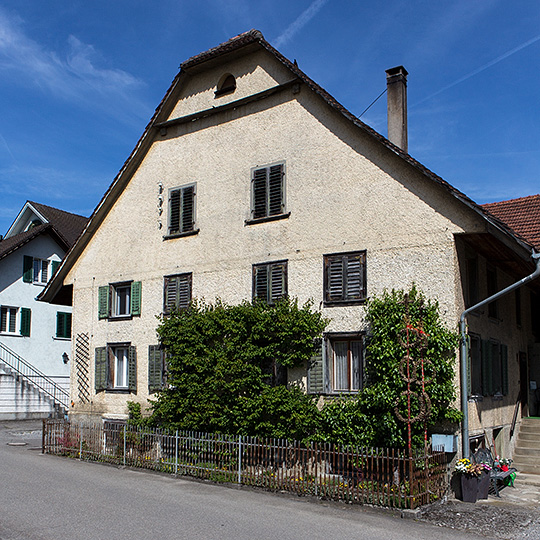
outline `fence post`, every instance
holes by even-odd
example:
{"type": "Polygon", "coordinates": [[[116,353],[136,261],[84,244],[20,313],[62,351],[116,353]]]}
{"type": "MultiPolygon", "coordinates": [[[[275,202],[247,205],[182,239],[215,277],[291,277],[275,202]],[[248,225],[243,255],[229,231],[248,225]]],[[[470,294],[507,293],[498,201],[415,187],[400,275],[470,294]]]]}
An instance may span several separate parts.
{"type": "Polygon", "coordinates": [[[178,430],[176,430],[175,439],[175,475],[177,475],[178,469],[178,430]]]}
{"type": "Polygon", "coordinates": [[[242,463],[242,437],[240,434],[239,438],[238,451],[238,468],[237,483],[240,484],[242,479],[241,475],[242,475],[241,471],[242,463]]]}
{"type": "Polygon", "coordinates": [[[126,463],[126,424],[124,424],[123,429],[124,436],[123,437],[123,464],[125,467],[126,463]]]}
{"type": "Polygon", "coordinates": [[[79,460],[82,460],[82,439],[83,441],[82,432],[82,424],[79,424],[79,437],[80,441],[79,446],[79,460]]]}

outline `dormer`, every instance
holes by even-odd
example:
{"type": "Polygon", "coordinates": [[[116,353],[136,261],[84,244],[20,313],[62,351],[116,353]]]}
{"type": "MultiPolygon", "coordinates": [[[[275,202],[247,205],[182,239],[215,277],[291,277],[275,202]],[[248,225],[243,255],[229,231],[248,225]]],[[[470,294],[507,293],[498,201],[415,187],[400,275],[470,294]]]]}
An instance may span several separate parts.
{"type": "Polygon", "coordinates": [[[14,236],[20,233],[25,232],[40,225],[50,223],[36,208],[30,201],[27,201],[7,232],[4,239],[14,236]]]}

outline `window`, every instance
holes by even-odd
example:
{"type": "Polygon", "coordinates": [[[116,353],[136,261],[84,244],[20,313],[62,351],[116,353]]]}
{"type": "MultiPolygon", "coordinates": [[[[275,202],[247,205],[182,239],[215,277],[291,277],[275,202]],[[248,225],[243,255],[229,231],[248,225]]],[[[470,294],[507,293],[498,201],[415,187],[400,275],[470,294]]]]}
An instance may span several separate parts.
{"type": "Polygon", "coordinates": [[[60,338],[71,339],[72,313],[61,312],[57,312],[56,329],[56,337],[60,338]]]}
{"type": "MultiPolygon", "coordinates": [[[[490,297],[498,292],[497,279],[497,275],[495,267],[488,266],[487,271],[487,291],[488,297],[490,297]]],[[[491,318],[498,319],[498,305],[497,301],[493,301],[488,304],[488,316],[491,318]]]]}
{"type": "Polygon", "coordinates": [[[136,393],[136,349],[128,343],[121,344],[110,344],[105,347],[100,347],[95,349],[95,387],[96,393],[105,390],[115,391],[113,390],[127,391],[136,393]]]}
{"type": "Polygon", "coordinates": [[[467,308],[477,304],[479,300],[478,291],[478,263],[477,258],[469,258],[465,260],[466,266],[466,294],[465,303],[467,308]]]}
{"type": "Polygon", "coordinates": [[[328,352],[330,355],[330,365],[332,376],[332,391],[337,392],[344,392],[357,391],[361,388],[362,374],[362,341],[359,339],[330,339],[328,341],[328,352]]]}
{"type": "Polygon", "coordinates": [[[253,300],[261,300],[271,305],[275,304],[277,300],[287,295],[287,261],[273,262],[253,265],[253,277],[252,294],[253,300]]]}
{"type": "Polygon", "coordinates": [[[235,77],[231,74],[225,74],[221,79],[217,86],[217,90],[215,92],[215,98],[228,94],[233,93],[236,89],[236,82],[235,77]]]}
{"type": "Polygon", "coordinates": [[[2,306],[0,311],[1,315],[0,331],[3,333],[10,333],[15,334],[17,331],[17,320],[18,308],[14,307],[2,306]]]}
{"type": "Polygon", "coordinates": [[[366,251],[359,251],[357,252],[352,252],[328,255],[324,255],[324,282],[325,304],[329,305],[343,303],[358,303],[364,301],[366,297],[366,251]]]}
{"type": "Polygon", "coordinates": [[[0,306],[0,332],[7,334],[16,334],[27,337],[30,337],[31,323],[31,310],[28,308],[21,308],[9,306],[0,306]],[[20,321],[19,332],[17,333],[17,320],[20,312],[20,321]]]}
{"type": "Polygon", "coordinates": [[[196,184],[192,184],[169,190],[169,215],[168,236],[174,236],[196,233],[195,226],[195,206],[196,184]]]}
{"type": "Polygon", "coordinates": [[[46,284],[50,276],[49,271],[49,261],[45,259],[40,259],[29,256],[23,256],[23,281],[29,283],[46,284]]]}
{"type": "Polygon", "coordinates": [[[165,383],[166,378],[165,357],[164,351],[160,345],[149,345],[148,362],[148,390],[150,394],[162,389],[165,383]]]}
{"type": "Polygon", "coordinates": [[[361,389],[364,383],[364,369],[363,336],[357,333],[327,335],[320,347],[308,365],[308,393],[324,393],[329,394],[334,393],[355,392],[361,389]]]}
{"type": "Polygon", "coordinates": [[[135,316],[139,316],[141,311],[141,304],[142,282],[129,282],[125,283],[112,284],[99,287],[98,292],[98,319],[115,318],[123,318],[135,316]]]}
{"type": "Polygon", "coordinates": [[[503,396],[508,394],[508,346],[495,340],[481,340],[479,336],[469,335],[469,342],[468,387],[469,396],[503,396]]]}
{"type": "Polygon", "coordinates": [[[164,306],[163,310],[165,314],[170,314],[173,310],[185,309],[189,307],[192,297],[192,273],[185,273],[177,275],[167,276],[164,279],[164,306]]]}
{"type": "Polygon", "coordinates": [[[281,164],[252,169],[252,191],[251,216],[253,220],[268,218],[275,216],[283,217],[285,210],[285,167],[282,162],[281,164]]]}

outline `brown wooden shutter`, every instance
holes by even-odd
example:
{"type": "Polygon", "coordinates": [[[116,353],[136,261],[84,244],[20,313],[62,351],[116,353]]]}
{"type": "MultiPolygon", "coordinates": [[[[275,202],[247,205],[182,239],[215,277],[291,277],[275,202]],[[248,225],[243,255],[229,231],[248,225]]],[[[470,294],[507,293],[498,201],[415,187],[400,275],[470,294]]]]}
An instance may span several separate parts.
{"type": "Polygon", "coordinates": [[[194,186],[189,186],[182,189],[182,201],[181,224],[181,232],[188,232],[194,230],[194,221],[195,211],[194,203],[195,195],[195,190],[194,186]]]}
{"type": "Polygon", "coordinates": [[[177,304],[177,282],[178,276],[168,276],[164,278],[164,313],[169,314],[176,308],[177,304]]]}
{"type": "Polygon", "coordinates": [[[169,234],[178,234],[180,231],[180,220],[181,198],[181,190],[177,189],[178,190],[171,190],[169,198],[169,234]]]}
{"type": "Polygon", "coordinates": [[[277,215],[283,213],[284,209],[283,204],[284,199],[283,194],[283,164],[272,166],[269,168],[268,183],[268,215],[277,215]]]}
{"type": "Polygon", "coordinates": [[[253,218],[255,219],[265,217],[267,216],[267,168],[256,169],[253,173],[252,186],[253,199],[252,206],[253,218]]]}
{"type": "Polygon", "coordinates": [[[268,301],[268,290],[269,286],[268,265],[257,265],[253,267],[253,298],[256,299],[262,300],[266,302],[268,301]]]}
{"type": "Polygon", "coordinates": [[[178,281],[178,297],[177,304],[179,309],[183,309],[188,308],[191,302],[192,296],[192,274],[180,275],[178,281]]]}
{"type": "Polygon", "coordinates": [[[338,301],[344,298],[345,285],[344,280],[344,265],[341,257],[329,257],[327,260],[327,301],[338,301]]]}
{"type": "Polygon", "coordinates": [[[270,291],[268,300],[272,305],[287,294],[286,286],[287,280],[287,276],[286,272],[287,266],[286,262],[270,265],[270,291]]]}

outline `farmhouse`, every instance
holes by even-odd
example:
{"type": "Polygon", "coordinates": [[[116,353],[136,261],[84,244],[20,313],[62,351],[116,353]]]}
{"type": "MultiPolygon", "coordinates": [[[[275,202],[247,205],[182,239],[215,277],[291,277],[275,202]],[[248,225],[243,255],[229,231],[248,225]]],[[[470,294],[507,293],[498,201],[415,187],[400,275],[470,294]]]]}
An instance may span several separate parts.
{"type": "MultiPolygon", "coordinates": [[[[88,225],[41,297],[49,302],[69,290],[73,295],[72,418],[100,420],[127,418],[127,400],[146,404],[149,396],[163,384],[164,365],[156,333],[157,316],[186,307],[193,297],[235,303],[259,297],[271,303],[286,294],[305,302],[309,299],[331,320],[324,338],[322,355],[303,370],[289,372],[288,379],[300,383],[309,392],[324,395],[356,392],[363,385],[366,299],[387,289],[408,288],[414,283],[429,297],[438,299],[446,323],[455,329],[464,309],[534,272],[533,247],[502,222],[408,155],[406,123],[406,71],[401,67],[387,71],[389,102],[389,140],[356,118],[253,29],[183,62],[178,73],[134,149],[92,215],[88,225]]],[[[495,435],[500,449],[511,450],[510,428],[520,385],[520,368],[538,371],[540,335],[538,318],[532,319],[539,284],[533,282],[468,316],[470,339],[469,431],[471,436],[495,435]]]]}

